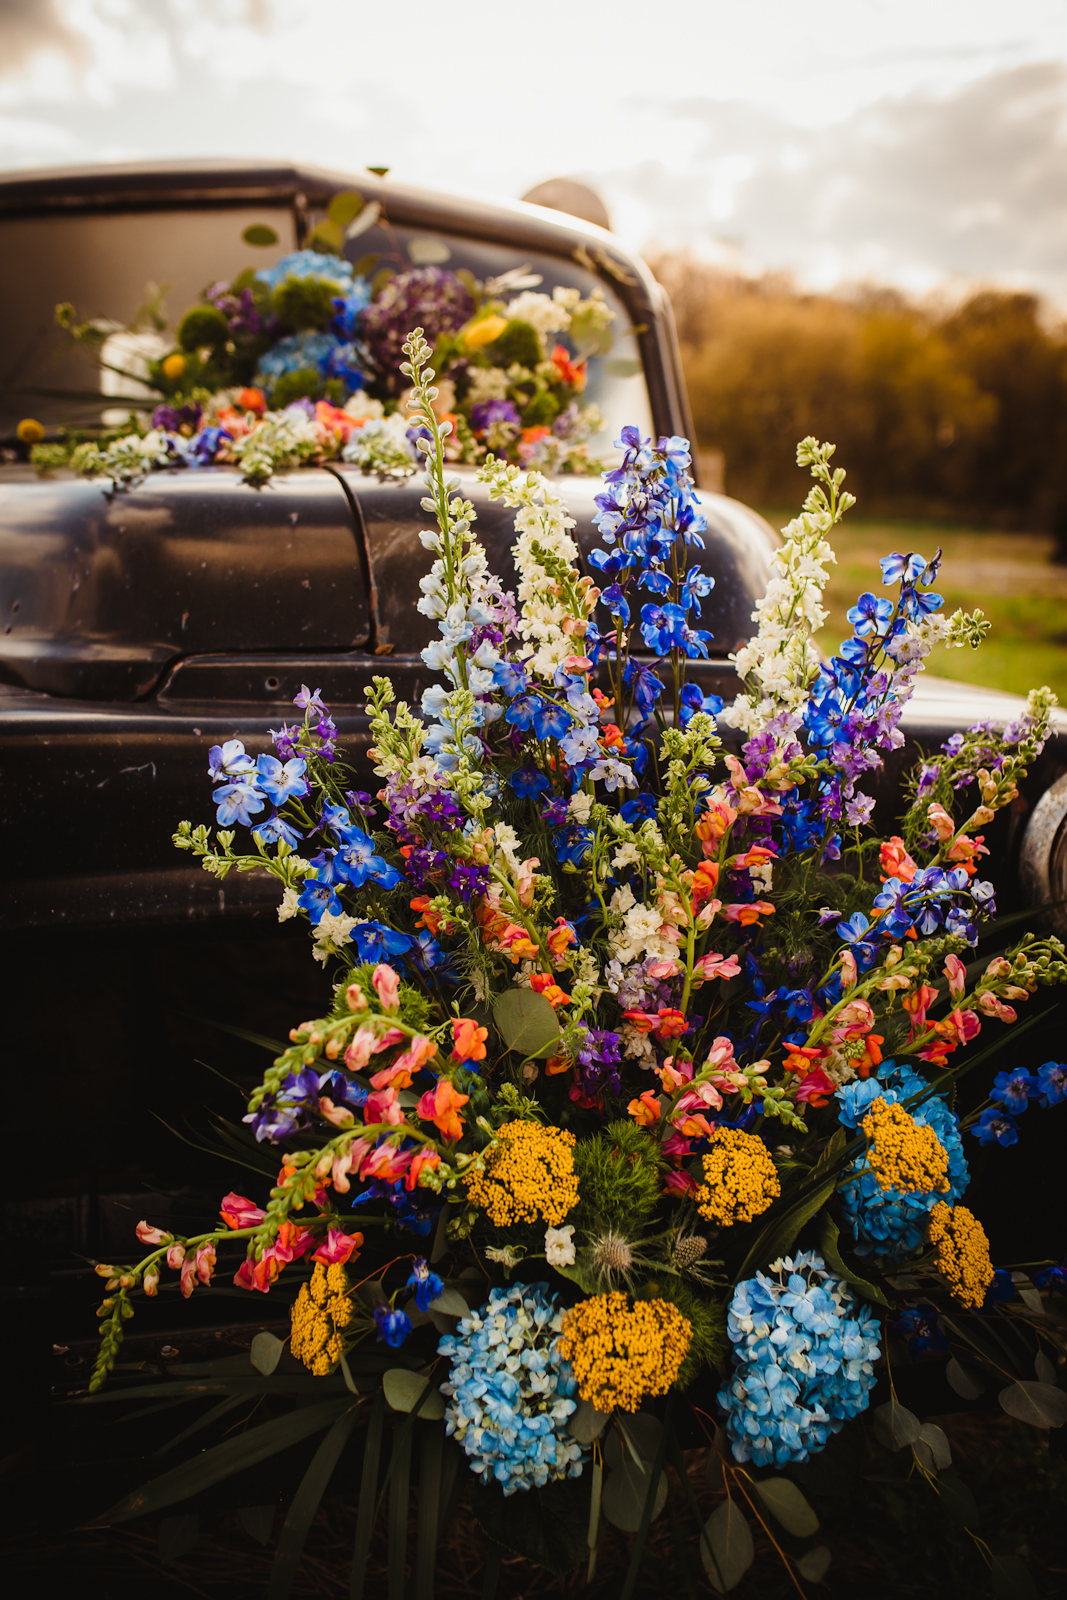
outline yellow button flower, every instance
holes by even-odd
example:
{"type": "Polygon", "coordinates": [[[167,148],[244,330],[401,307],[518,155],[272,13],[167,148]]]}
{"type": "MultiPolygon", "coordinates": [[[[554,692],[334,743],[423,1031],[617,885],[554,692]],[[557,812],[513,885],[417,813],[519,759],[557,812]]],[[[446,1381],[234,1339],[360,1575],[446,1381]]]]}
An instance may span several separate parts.
{"type": "Polygon", "coordinates": [[[904,1192],[943,1192],[949,1189],[948,1155],[932,1128],[917,1124],[903,1107],[880,1097],[874,1101],[862,1122],[862,1128],[868,1140],[868,1162],[882,1189],[895,1188],[904,1192]]]}
{"type": "Polygon", "coordinates": [[[351,1303],[347,1296],[348,1281],[344,1266],[339,1264],[327,1265],[321,1262],[316,1264],[310,1284],[303,1285],[292,1308],[290,1346],[293,1354],[316,1376],[327,1376],[338,1363],[343,1352],[340,1330],[349,1324],[352,1316],[351,1303]]]}
{"type": "Polygon", "coordinates": [[[30,444],[40,442],[44,437],[44,428],[40,422],[32,418],[24,418],[17,424],[16,435],[20,442],[30,444]]]}
{"type": "Polygon", "coordinates": [[[778,1175],[766,1146],[757,1136],[733,1129],[717,1129],[711,1137],[711,1148],[703,1158],[705,1182],[698,1190],[695,1197],[700,1214],[724,1227],[750,1221],[768,1208],[782,1192],[778,1175]]]}
{"type": "Polygon", "coordinates": [[[937,1270],[948,1284],[954,1297],[964,1305],[973,1309],[981,1307],[994,1276],[989,1254],[988,1238],[974,1214],[964,1206],[949,1207],[945,1202],[937,1202],[931,1214],[928,1237],[935,1249],[937,1270]]]}
{"type": "Polygon", "coordinates": [[[162,363],[162,371],[167,380],[174,381],[183,376],[186,368],[186,358],[181,352],[176,352],[167,356],[162,363]]]}
{"type": "Polygon", "coordinates": [[[503,1228],[518,1222],[535,1223],[540,1217],[548,1226],[559,1226],[578,1201],[578,1183],[573,1161],[574,1135],[567,1131],[526,1121],[511,1121],[499,1127],[496,1143],[487,1153],[483,1169],[471,1172],[465,1180],[470,1199],[482,1208],[494,1224],[503,1228]]]}
{"type": "Polygon", "coordinates": [[[625,1293],[616,1291],[582,1301],[565,1315],[558,1348],[561,1356],[571,1364],[581,1396],[606,1413],[617,1407],[635,1413],[646,1395],[666,1393],[678,1375],[692,1339],[692,1324],[673,1303],[659,1299],[638,1302],[630,1309],[625,1293]]]}

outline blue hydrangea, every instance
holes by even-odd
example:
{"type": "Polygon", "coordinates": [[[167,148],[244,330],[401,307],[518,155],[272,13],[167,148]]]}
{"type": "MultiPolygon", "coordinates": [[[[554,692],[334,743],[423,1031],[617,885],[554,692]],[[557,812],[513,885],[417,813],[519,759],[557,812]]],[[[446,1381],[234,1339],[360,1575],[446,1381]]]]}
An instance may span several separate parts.
{"type": "Polygon", "coordinates": [[[344,344],[334,335],[326,332],[304,332],[285,337],[261,357],[256,377],[258,381],[268,387],[284,374],[311,368],[324,375],[340,375],[340,370],[357,359],[354,347],[344,344]]]}
{"type": "Polygon", "coordinates": [[[873,1363],[880,1355],[878,1322],[845,1282],[827,1271],[821,1257],[811,1252],[785,1259],[737,1286],[731,1299],[727,1327],[733,1347],[734,1373],[717,1395],[726,1413],[725,1426],[736,1461],[781,1467],[791,1462],[802,1462],[825,1447],[830,1436],[868,1406],[869,1392],[875,1382],[873,1363]]]}
{"type": "MultiPolygon", "coordinates": [[[[930,1212],[940,1200],[954,1206],[968,1186],[970,1173],[964,1154],[958,1120],[941,1097],[933,1094],[920,1104],[907,1109],[918,1125],[931,1127],[948,1155],[948,1191],[905,1193],[895,1188],[883,1189],[872,1171],[841,1185],[839,1194],[842,1216],[853,1237],[857,1255],[876,1256],[889,1263],[899,1262],[918,1251],[923,1241],[930,1212]]],[[[877,1076],[855,1081],[838,1090],[839,1120],[844,1127],[856,1130],[875,1098],[884,1097],[890,1104],[905,1100],[928,1087],[927,1080],[908,1066],[884,1062],[877,1076]]],[[[862,1158],[849,1169],[856,1172],[866,1164],[862,1158]]]]}
{"type": "Polygon", "coordinates": [[[259,270],[256,274],[256,279],[274,290],[287,278],[321,278],[347,289],[353,276],[353,265],[343,258],[307,249],[287,254],[272,266],[259,270]]]}
{"type": "Polygon", "coordinates": [[[583,1450],[567,1432],[567,1421],[576,1409],[576,1384],[570,1367],[558,1354],[558,1339],[564,1317],[546,1283],[492,1288],[488,1304],[459,1321],[455,1334],[441,1339],[438,1352],[451,1358],[450,1380],[441,1386],[447,1398],[446,1431],[460,1442],[481,1482],[499,1481],[506,1495],[582,1473],[583,1450]]]}

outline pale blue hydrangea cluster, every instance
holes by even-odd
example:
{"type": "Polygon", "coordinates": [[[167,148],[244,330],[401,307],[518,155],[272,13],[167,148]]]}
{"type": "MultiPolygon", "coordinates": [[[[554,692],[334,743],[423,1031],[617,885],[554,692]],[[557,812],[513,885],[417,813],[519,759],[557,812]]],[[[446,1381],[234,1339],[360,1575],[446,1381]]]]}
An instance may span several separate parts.
{"type": "Polygon", "coordinates": [[[879,1357],[878,1323],[845,1282],[830,1273],[819,1255],[809,1252],[776,1262],[769,1270],[737,1285],[730,1304],[727,1327],[733,1346],[734,1374],[717,1395],[726,1413],[725,1425],[736,1460],[778,1466],[805,1461],[824,1447],[830,1436],[865,1408],[875,1379],[872,1363],[879,1357]]]}
{"type": "Polygon", "coordinates": [[[460,1321],[454,1334],[442,1339],[437,1349],[451,1360],[450,1380],[441,1387],[447,1397],[446,1430],[461,1444],[481,1482],[499,1481],[505,1495],[582,1473],[583,1450],[567,1432],[567,1421],[576,1409],[576,1385],[569,1364],[559,1359],[558,1343],[563,1317],[545,1283],[492,1288],[488,1304],[460,1321]]]}
{"type": "MultiPolygon", "coordinates": [[[[843,1218],[854,1239],[857,1255],[876,1256],[888,1263],[900,1262],[921,1248],[930,1212],[940,1200],[954,1206],[969,1184],[969,1170],[963,1151],[958,1120],[941,1097],[933,1095],[907,1109],[918,1125],[931,1127],[948,1154],[948,1191],[905,1193],[895,1188],[883,1189],[871,1171],[841,1185],[839,1197],[843,1218]]],[[[904,1102],[928,1087],[927,1080],[909,1066],[884,1062],[876,1076],[850,1082],[836,1092],[841,1125],[856,1130],[875,1099],[883,1096],[889,1103],[904,1102]]],[[[867,1165],[861,1157],[850,1170],[855,1171],[867,1165]]]]}

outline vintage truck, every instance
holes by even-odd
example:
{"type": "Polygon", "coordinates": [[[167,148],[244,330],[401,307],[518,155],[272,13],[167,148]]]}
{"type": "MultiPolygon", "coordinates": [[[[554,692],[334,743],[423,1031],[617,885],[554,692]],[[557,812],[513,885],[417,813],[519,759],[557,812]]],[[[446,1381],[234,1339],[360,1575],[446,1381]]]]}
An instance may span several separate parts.
{"type": "MultiPolygon", "coordinates": [[[[155,472],[126,487],[64,470],[40,473],[27,459],[17,424],[30,415],[49,433],[60,423],[96,424],[115,399],[54,326],[55,304],[68,300],[95,316],[128,322],[148,280],[170,278],[173,305],[185,305],[211,277],[239,271],[249,253],[241,235],[268,226],[277,240],[268,262],[305,244],[337,195],[357,189],[376,220],[345,244],[346,253],[404,262],[446,262],[481,279],[523,271],[549,289],[598,290],[616,316],[612,354],[589,362],[589,393],[604,413],[607,446],[626,422],[656,434],[692,434],[669,302],[646,266],[604,229],[531,204],[486,205],[401,186],[383,177],[250,162],[122,166],[13,175],[0,183],[0,754],[3,773],[4,941],[17,1018],[13,1055],[35,1071],[12,1103],[7,1144],[32,1149],[42,1076],[68,1109],[45,1174],[35,1155],[20,1166],[20,1231],[28,1246],[88,1248],[113,1234],[93,1197],[159,1179],[145,1152],[147,1111],[133,1115],[134,1085],[151,1083],[164,1110],[168,1076],[184,1071],[201,1043],[173,1019],[183,1010],[211,1014],[268,1034],[289,1027],[311,963],[274,919],[274,880],[252,873],[218,882],[171,848],[170,833],[180,819],[210,820],[207,750],[234,734],[263,749],[302,683],[319,688],[334,711],[346,750],[370,784],[364,692],[372,672],[388,671],[401,698],[415,702],[430,678],[419,654],[433,625],[414,609],[423,562],[420,476],[381,476],[335,460],[248,483],[232,465],[155,472]],[[50,1210],[35,1213],[33,1196],[51,1195],[50,1210]],[[54,1214],[56,1194],[66,1193],[64,1221],[54,1214]]],[[[717,581],[701,622],[715,637],[699,675],[706,688],[729,696],[737,686],[728,656],[748,634],[777,536],[756,513],[719,493],[707,493],[707,566],[717,581]]],[[[1051,741],[1013,811],[990,830],[1003,906],[1067,899],[1067,731],[1051,741]]],[[[904,717],[909,746],[885,771],[880,797],[888,808],[906,763],[974,721],[1017,713],[1013,698],[928,677],[904,717]]],[[[512,581],[510,514],[487,501],[470,468],[458,467],[491,560],[506,586],[512,581]]],[[[593,547],[595,477],[568,477],[565,490],[583,551],[593,547]]]]}

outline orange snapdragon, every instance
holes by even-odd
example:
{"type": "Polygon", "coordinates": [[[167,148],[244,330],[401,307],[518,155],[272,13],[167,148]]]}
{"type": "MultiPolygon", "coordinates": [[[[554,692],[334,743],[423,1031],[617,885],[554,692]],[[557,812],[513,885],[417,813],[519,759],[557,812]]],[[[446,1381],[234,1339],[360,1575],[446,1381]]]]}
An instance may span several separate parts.
{"type": "Polygon", "coordinates": [[[452,1021],[453,1044],[452,1058],[458,1062],[484,1060],[486,1056],[486,1041],[488,1037],[488,1028],[478,1026],[474,1020],[461,1018],[452,1021]]]}
{"type": "Polygon", "coordinates": [[[449,1141],[459,1140],[463,1133],[463,1125],[459,1115],[460,1108],[467,1103],[470,1097],[461,1093],[448,1079],[441,1078],[433,1089],[425,1092],[418,1101],[417,1114],[422,1120],[434,1122],[443,1138],[449,1141]]]}

